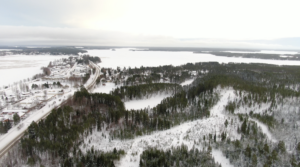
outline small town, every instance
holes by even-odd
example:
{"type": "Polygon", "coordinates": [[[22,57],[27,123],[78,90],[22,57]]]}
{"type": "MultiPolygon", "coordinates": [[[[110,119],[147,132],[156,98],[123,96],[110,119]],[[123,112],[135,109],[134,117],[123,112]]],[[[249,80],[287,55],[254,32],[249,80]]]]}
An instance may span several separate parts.
{"type": "MultiPolygon", "coordinates": [[[[100,67],[92,62],[84,63],[82,61],[85,57],[87,61],[90,56],[84,55],[70,58],[66,59],[56,60],[49,63],[48,67],[42,67],[41,70],[44,73],[35,75],[32,79],[23,80],[0,89],[0,122],[4,123],[2,130],[7,131],[13,126],[18,125],[18,128],[22,127],[22,123],[19,125],[18,123],[24,120],[35,112],[47,112],[44,106],[53,107],[58,106],[69,97],[84,84],[86,87],[90,88],[94,86],[99,75],[100,67]],[[94,69],[94,73],[90,71],[94,69]],[[81,61],[81,63],[77,62],[81,61]]],[[[43,118],[47,116],[46,114],[43,118]]]]}

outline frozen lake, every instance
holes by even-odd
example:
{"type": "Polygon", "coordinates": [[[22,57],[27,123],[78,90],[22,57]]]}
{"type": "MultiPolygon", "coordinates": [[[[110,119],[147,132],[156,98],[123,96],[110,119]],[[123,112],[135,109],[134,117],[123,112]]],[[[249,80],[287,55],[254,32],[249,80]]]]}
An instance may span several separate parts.
{"type": "MultiPolygon", "coordinates": [[[[115,51],[109,50],[88,50],[88,54],[92,56],[96,56],[100,57],[102,61],[99,65],[102,67],[110,67],[114,68],[118,67],[124,67],[128,68],[130,66],[131,68],[144,66],[145,67],[157,66],[164,65],[175,65],[173,66],[182,65],[187,63],[204,62],[212,62],[227,63],[231,62],[236,63],[261,63],[279,65],[300,65],[300,61],[278,60],[272,60],[260,59],[248,58],[228,57],[216,56],[209,54],[203,54],[188,52],[176,52],[154,51],[131,51],[127,47],[122,49],[115,49],[115,51]]],[[[261,51],[261,53],[271,53],[265,51],[261,51]]],[[[282,51],[277,51],[278,54],[283,53],[282,51]]],[[[285,53],[293,53],[295,52],[283,52],[285,53]]],[[[271,52],[275,54],[275,51],[271,52]]]]}
{"type": "Polygon", "coordinates": [[[41,67],[46,66],[50,63],[49,62],[54,60],[69,57],[67,56],[61,56],[41,55],[9,55],[5,56],[0,56],[0,74],[1,78],[0,83],[0,87],[4,86],[5,85],[12,84],[21,80],[33,77],[35,74],[42,73],[41,67]]]}

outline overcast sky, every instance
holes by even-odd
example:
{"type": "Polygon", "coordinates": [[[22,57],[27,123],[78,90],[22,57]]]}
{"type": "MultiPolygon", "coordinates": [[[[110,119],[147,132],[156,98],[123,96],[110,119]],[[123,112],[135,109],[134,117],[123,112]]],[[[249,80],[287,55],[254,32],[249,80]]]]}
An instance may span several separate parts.
{"type": "Polygon", "coordinates": [[[120,46],[149,46],[214,47],[256,48],[277,49],[300,49],[300,22],[299,20],[300,12],[299,8],[300,4],[300,0],[284,0],[280,1],[272,0],[2,0],[0,7],[0,45],[77,45],[120,46]]]}

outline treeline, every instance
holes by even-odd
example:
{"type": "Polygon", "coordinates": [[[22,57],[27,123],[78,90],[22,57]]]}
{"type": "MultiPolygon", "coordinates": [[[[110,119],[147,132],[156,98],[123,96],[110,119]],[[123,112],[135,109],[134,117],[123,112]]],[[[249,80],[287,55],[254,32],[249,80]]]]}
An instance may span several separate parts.
{"type": "MultiPolygon", "coordinates": [[[[133,85],[137,83],[137,82],[140,83],[144,83],[148,84],[155,83],[159,82],[161,77],[160,75],[155,73],[151,73],[151,74],[147,76],[138,74],[134,74],[134,75],[128,77],[125,82],[125,85],[133,85]]],[[[129,68],[129,74],[131,73],[129,68]]]]}
{"type": "Polygon", "coordinates": [[[124,104],[119,97],[103,93],[96,93],[90,94],[85,88],[81,88],[81,90],[74,93],[74,103],[72,103],[72,105],[81,106],[81,104],[86,105],[92,109],[97,109],[98,112],[100,110],[96,108],[101,106],[98,105],[103,104],[110,107],[116,108],[121,110],[125,110],[124,104]]]}
{"type": "Polygon", "coordinates": [[[17,50],[13,50],[10,52],[13,52],[15,54],[33,54],[31,53],[37,54],[41,54],[41,53],[45,54],[50,53],[52,55],[78,55],[79,53],[83,53],[87,52],[86,50],[78,49],[79,48],[63,47],[52,47],[50,48],[22,48],[22,50],[21,51],[17,50]]]}
{"type": "Polygon", "coordinates": [[[77,59],[77,63],[79,64],[86,63],[84,64],[89,64],[89,61],[91,61],[95,63],[96,63],[96,64],[101,62],[101,59],[99,57],[95,56],[95,57],[88,55],[83,55],[82,59],[77,59]]]}
{"type": "Polygon", "coordinates": [[[168,82],[179,83],[183,82],[187,79],[191,79],[191,75],[190,72],[186,70],[179,66],[175,67],[171,65],[164,65],[166,66],[152,67],[145,67],[141,66],[140,68],[130,68],[130,67],[126,70],[124,74],[127,75],[131,75],[127,79],[125,83],[127,85],[131,85],[135,83],[136,81],[151,84],[149,83],[153,83],[160,82],[162,78],[164,82],[168,82]]]}
{"type": "Polygon", "coordinates": [[[235,63],[221,64],[217,62],[200,62],[198,63],[188,63],[184,65],[180,66],[174,66],[170,65],[155,67],[150,67],[130,68],[127,70],[125,70],[123,75],[129,75],[129,76],[125,83],[127,85],[132,85],[136,83],[149,83],[158,82],[160,78],[168,82],[178,83],[182,82],[191,77],[190,72],[194,71],[197,77],[200,77],[212,75],[226,75],[239,78],[246,82],[251,82],[252,85],[256,85],[259,87],[275,89],[280,92],[290,94],[287,89],[300,91],[300,84],[299,86],[300,78],[300,66],[282,66],[263,64],[257,64],[235,63]]]}
{"type": "MultiPolygon", "coordinates": [[[[233,87],[236,92],[238,92],[238,94],[241,98],[240,99],[242,102],[243,100],[247,103],[253,100],[255,102],[259,103],[269,101],[274,101],[277,93],[283,97],[298,97],[300,96],[300,92],[285,88],[286,87],[277,87],[276,84],[273,86],[267,86],[263,83],[256,83],[240,77],[238,76],[225,74],[221,75],[210,74],[200,79],[197,79],[198,83],[203,85],[199,88],[206,88],[211,90],[217,86],[226,87],[233,87]],[[247,96],[242,96],[242,94],[243,90],[247,92],[247,96]]],[[[196,90],[194,86],[188,90],[190,91],[191,96],[195,92],[202,91],[200,90],[196,90]]]]}
{"type": "Polygon", "coordinates": [[[242,53],[244,54],[239,53],[221,52],[210,52],[210,54],[212,54],[216,56],[220,56],[233,57],[237,57],[250,58],[267,59],[284,60],[299,60],[300,56],[300,54],[291,55],[289,53],[288,56],[284,57],[280,56],[283,54],[274,54],[256,53],[242,53]]]}
{"type": "Polygon", "coordinates": [[[115,167],[114,162],[116,160],[120,160],[120,157],[126,154],[124,150],[119,150],[115,149],[111,152],[106,152],[106,153],[95,150],[92,148],[93,149],[89,150],[84,154],[79,151],[78,154],[74,148],[73,153],[73,157],[71,157],[67,159],[65,159],[62,166],[66,167],[81,166],[97,166],[111,167],[115,167]],[[74,157],[79,157],[77,158],[74,161],[74,157]]]}
{"type": "Polygon", "coordinates": [[[235,63],[221,64],[217,62],[199,62],[197,63],[188,63],[184,65],[180,66],[176,66],[168,65],[156,67],[145,67],[141,66],[140,68],[130,68],[123,74],[128,75],[137,76],[141,76],[145,77],[144,73],[148,72],[156,74],[162,74],[164,78],[168,78],[172,82],[181,82],[180,76],[185,76],[185,72],[192,71],[196,71],[198,76],[204,76],[212,74],[236,76],[246,81],[252,82],[254,84],[261,83],[265,87],[272,87],[275,85],[280,88],[291,88],[295,86],[299,85],[300,79],[300,66],[283,66],[264,64],[250,63],[252,64],[244,63],[235,63]],[[178,78],[173,78],[176,76],[178,78]]]}
{"type": "Polygon", "coordinates": [[[158,148],[152,148],[142,151],[144,152],[140,155],[140,159],[139,166],[142,167],[165,167],[186,166],[198,166],[215,167],[219,167],[219,164],[215,162],[215,161],[211,154],[211,147],[209,146],[207,150],[199,150],[196,148],[188,149],[188,146],[184,145],[182,145],[177,147],[166,150],[167,151],[156,149],[158,148]]]}
{"type": "Polygon", "coordinates": [[[203,71],[207,71],[211,74],[217,75],[215,74],[224,75],[236,76],[244,80],[253,83],[251,84],[256,84],[260,83],[262,87],[273,88],[275,84],[279,88],[291,88],[298,85],[300,81],[300,66],[282,66],[263,64],[256,64],[236,63],[220,64],[216,62],[204,63],[189,63],[183,66],[183,68],[189,70],[203,71]]]}

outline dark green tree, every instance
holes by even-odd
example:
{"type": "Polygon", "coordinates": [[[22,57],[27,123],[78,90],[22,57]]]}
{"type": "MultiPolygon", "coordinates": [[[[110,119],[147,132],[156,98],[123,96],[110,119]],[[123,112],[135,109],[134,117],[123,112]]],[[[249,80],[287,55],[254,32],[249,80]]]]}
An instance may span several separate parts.
{"type": "Polygon", "coordinates": [[[246,119],[245,119],[241,127],[241,132],[245,134],[246,134],[247,126],[247,124],[246,119]]]}
{"type": "Polygon", "coordinates": [[[10,120],[6,120],[4,123],[4,128],[6,134],[8,131],[12,126],[10,120]]]}
{"type": "Polygon", "coordinates": [[[267,143],[265,143],[264,148],[263,148],[265,153],[269,153],[270,151],[269,152],[269,147],[267,143]]]}
{"type": "Polygon", "coordinates": [[[248,144],[245,150],[245,155],[250,158],[251,156],[251,148],[249,146],[248,144]]]}
{"type": "MultiPolygon", "coordinates": [[[[284,141],[279,141],[278,146],[278,150],[279,150],[284,153],[286,150],[284,141]]],[[[300,152],[300,146],[298,142],[298,147],[300,152]]]]}
{"type": "Polygon", "coordinates": [[[13,116],[14,124],[16,125],[20,122],[20,118],[18,114],[16,112],[13,116]]]}
{"type": "Polygon", "coordinates": [[[227,129],[228,123],[227,118],[224,123],[224,124],[227,129]]]}
{"type": "Polygon", "coordinates": [[[3,122],[1,120],[0,123],[0,134],[6,133],[3,122]]]}

